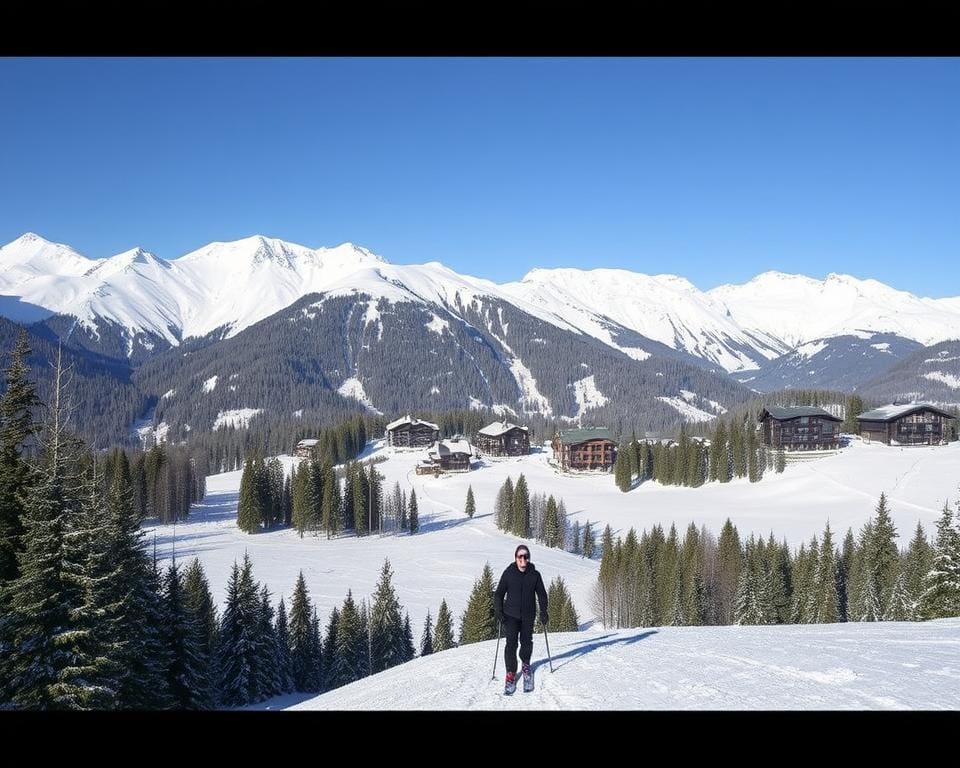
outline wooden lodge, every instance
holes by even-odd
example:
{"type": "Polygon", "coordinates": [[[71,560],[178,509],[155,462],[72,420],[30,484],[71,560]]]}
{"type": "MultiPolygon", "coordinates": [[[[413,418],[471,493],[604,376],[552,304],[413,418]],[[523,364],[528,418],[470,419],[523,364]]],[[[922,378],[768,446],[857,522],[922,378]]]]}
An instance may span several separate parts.
{"type": "Polygon", "coordinates": [[[463,472],[471,470],[471,460],[473,452],[469,443],[464,440],[445,440],[438,442],[428,453],[428,457],[416,467],[416,474],[439,474],[443,472],[463,472]]]}
{"type": "Polygon", "coordinates": [[[528,454],[530,447],[529,431],[527,427],[520,426],[507,422],[494,422],[479,430],[476,434],[474,444],[478,452],[494,456],[519,456],[528,454]]]}
{"type": "Polygon", "coordinates": [[[439,440],[439,426],[433,423],[416,419],[408,415],[386,425],[385,438],[388,446],[403,448],[428,448],[439,440]]]}
{"type": "Polygon", "coordinates": [[[553,437],[552,446],[555,460],[563,470],[594,470],[598,469],[609,470],[613,467],[616,457],[617,445],[609,429],[599,427],[564,430],[559,432],[553,437]]]}
{"type": "Polygon", "coordinates": [[[311,458],[315,447],[319,441],[316,439],[302,439],[297,444],[295,451],[295,456],[303,458],[311,458]]]}
{"type": "Polygon", "coordinates": [[[839,448],[841,419],[821,408],[809,406],[796,406],[788,407],[771,405],[761,410],[760,421],[762,428],[762,443],[775,450],[782,449],[789,451],[834,450],[839,448]]]}
{"type": "Polygon", "coordinates": [[[860,414],[858,418],[860,436],[866,442],[878,441],[888,445],[935,445],[945,443],[948,433],[948,422],[955,417],[949,413],[928,403],[909,403],[888,405],[860,414]]]}

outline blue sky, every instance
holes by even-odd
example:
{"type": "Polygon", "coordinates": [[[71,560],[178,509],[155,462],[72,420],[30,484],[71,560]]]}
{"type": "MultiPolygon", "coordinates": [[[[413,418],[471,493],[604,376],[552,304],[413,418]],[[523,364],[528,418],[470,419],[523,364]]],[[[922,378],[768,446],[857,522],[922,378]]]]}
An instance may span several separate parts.
{"type": "Polygon", "coordinates": [[[440,260],[454,269],[501,282],[520,278],[532,267],[620,267],[648,273],[679,273],[704,289],[773,269],[822,277],[833,271],[874,278],[925,296],[960,294],[960,59],[551,59],[0,59],[0,243],[31,230],[99,258],[139,245],[169,259],[214,241],[264,234],[316,247],[352,240],[399,264],[440,260]]]}

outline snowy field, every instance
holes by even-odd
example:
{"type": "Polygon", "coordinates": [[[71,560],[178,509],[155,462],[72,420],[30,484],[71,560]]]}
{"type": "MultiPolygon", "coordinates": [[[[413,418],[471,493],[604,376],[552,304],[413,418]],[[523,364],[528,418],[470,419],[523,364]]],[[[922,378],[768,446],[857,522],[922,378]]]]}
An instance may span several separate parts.
{"type": "MultiPolygon", "coordinates": [[[[158,556],[167,561],[172,554],[175,532],[177,560],[200,557],[216,601],[222,605],[232,564],[249,552],[257,580],[268,585],[276,600],[283,595],[288,606],[298,572],[302,569],[324,625],[331,609],[341,604],[349,587],[358,601],[373,593],[384,558],[390,557],[398,599],[410,615],[415,637],[419,639],[428,608],[435,619],[441,599],[446,599],[457,623],[484,563],[489,561],[496,579],[511,560],[517,539],[497,531],[492,512],[497,491],[507,475],[525,473],[531,492],[550,492],[564,499],[571,522],[593,522],[598,545],[603,525],[610,523],[616,535],[661,523],[666,529],[675,522],[681,535],[689,522],[704,524],[717,535],[728,515],[743,534],[786,536],[792,547],[822,531],[828,518],[838,541],[851,525],[856,532],[873,511],[881,491],[887,492],[901,547],[907,544],[919,519],[930,536],[944,501],[960,499],[960,442],[943,447],[893,448],[856,442],[836,455],[790,465],[782,475],[769,474],[757,485],[741,480],[694,489],[646,484],[625,494],[615,488],[612,475],[563,476],[552,468],[545,450],[522,458],[490,459],[471,473],[418,477],[413,470],[422,452],[396,451],[376,443],[368,447],[365,458],[384,454],[389,459],[376,465],[388,490],[396,482],[416,489],[422,526],[418,535],[348,536],[333,541],[284,529],[247,536],[235,524],[240,471],[208,477],[206,501],[195,506],[187,523],[148,528],[148,542],[156,535],[158,556]],[[462,513],[468,484],[473,486],[478,512],[472,520],[462,513]]],[[[558,574],[565,579],[584,627],[593,621],[590,599],[600,563],[530,542],[534,562],[548,584],[558,574]]],[[[282,457],[288,470],[296,458],[282,457]]]]}
{"type": "Polygon", "coordinates": [[[758,627],[674,627],[550,635],[553,671],[549,669],[542,634],[535,636],[532,662],[536,687],[533,692],[503,696],[502,642],[495,680],[491,678],[496,645],[495,640],[456,648],[415,660],[313,698],[303,694],[279,697],[252,708],[310,710],[698,710],[960,710],[960,618],[921,623],[868,623],[758,627]]]}

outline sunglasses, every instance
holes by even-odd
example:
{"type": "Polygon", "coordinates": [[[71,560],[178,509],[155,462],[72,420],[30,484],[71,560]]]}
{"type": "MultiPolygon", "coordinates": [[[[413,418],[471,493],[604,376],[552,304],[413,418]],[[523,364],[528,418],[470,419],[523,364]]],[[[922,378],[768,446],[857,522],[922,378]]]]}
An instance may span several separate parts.
{"type": "Polygon", "coordinates": [[[516,556],[517,559],[528,560],[529,560],[529,554],[528,554],[521,553],[516,556]]]}

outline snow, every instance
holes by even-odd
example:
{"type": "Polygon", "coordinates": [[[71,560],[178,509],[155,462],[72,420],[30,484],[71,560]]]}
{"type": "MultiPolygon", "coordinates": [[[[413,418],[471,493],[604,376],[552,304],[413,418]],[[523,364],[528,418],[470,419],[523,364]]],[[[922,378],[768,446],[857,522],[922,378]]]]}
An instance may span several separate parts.
{"type": "Polygon", "coordinates": [[[699,422],[708,421],[716,418],[715,414],[711,414],[703,410],[692,405],[684,399],[676,397],[660,396],[656,398],[676,409],[687,422],[699,422]]]}
{"type": "Polygon", "coordinates": [[[595,384],[595,375],[591,375],[576,381],[571,385],[574,389],[575,398],[578,405],[578,411],[575,418],[580,418],[585,414],[587,410],[600,407],[609,402],[609,398],[602,394],[595,384]]]}
{"type": "Polygon", "coordinates": [[[518,283],[509,283],[501,287],[510,295],[561,315],[583,332],[627,353],[627,348],[619,347],[610,336],[610,320],[653,340],[707,359],[730,371],[757,367],[757,363],[786,352],[788,348],[773,338],[763,339],[763,334],[748,335],[728,316],[724,306],[683,278],[671,275],[650,276],[619,269],[564,269],[533,269],[518,283]],[[751,354],[744,353],[743,348],[752,350],[751,354]]]}
{"type": "Polygon", "coordinates": [[[139,422],[134,425],[134,430],[139,437],[142,446],[145,447],[151,444],[158,444],[165,441],[169,430],[169,425],[164,420],[154,427],[149,419],[146,419],[144,423],[139,422]]]}
{"type": "Polygon", "coordinates": [[[957,337],[960,318],[960,303],[953,299],[935,299],[921,298],[871,279],[859,279],[850,275],[830,274],[823,280],[777,272],[766,272],[741,285],[722,285],[706,293],[727,308],[731,317],[741,328],[770,335],[794,347],[809,341],[847,335],[868,339],[875,333],[892,333],[928,345],[957,337]]]}
{"type": "Polygon", "coordinates": [[[935,371],[922,374],[923,377],[932,380],[939,381],[954,389],[960,389],[960,377],[951,374],[947,374],[942,372],[935,371]]]}
{"type": "Polygon", "coordinates": [[[871,347],[880,351],[889,353],[890,344],[886,342],[881,343],[870,344],[871,347]]]}
{"type": "Polygon", "coordinates": [[[441,335],[444,330],[449,330],[449,322],[446,320],[441,318],[434,314],[431,314],[432,318],[430,322],[425,324],[425,327],[436,334],[441,335]]]}
{"type": "Polygon", "coordinates": [[[400,426],[407,423],[420,424],[426,425],[433,428],[435,430],[439,430],[439,426],[434,423],[419,419],[412,418],[408,415],[391,422],[386,425],[385,429],[388,431],[395,429],[400,426]]]}
{"type": "Polygon", "coordinates": [[[510,422],[503,421],[501,422],[494,422],[478,430],[478,434],[494,437],[500,436],[514,428],[519,428],[524,431],[528,431],[528,428],[524,426],[519,426],[510,422]]]}
{"type": "Polygon", "coordinates": [[[960,618],[917,623],[891,622],[769,626],[659,627],[600,632],[559,633],[549,634],[549,659],[542,634],[535,636],[531,665],[535,678],[535,691],[503,696],[503,660],[497,665],[497,677],[491,680],[492,658],[503,650],[494,640],[458,647],[420,658],[315,697],[283,696],[253,707],[257,709],[326,710],[838,710],[958,710],[960,700],[960,618]]]}
{"type": "Polygon", "coordinates": [[[520,400],[521,408],[524,413],[534,413],[539,412],[548,417],[553,415],[553,410],[548,399],[539,392],[535,378],[530,371],[519,358],[513,358],[510,362],[509,368],[515,379],[522,394],[520,400]]]}
{"type": "Polygon", "coordinates": [[[212,429],[217,429],[232,426],[238,428],[248,428],[250,419],[256,415],[262,412],[263,409],[257,408],[243,408],[218,412],[212,429]]]}
{"type": "Polygon", "coordinates": [[[217,385],[218,375],[215,375],[204,381],[203,385],[203,389],[204,393],[209,393],[213,391],[217,385]]]}
{"type": "Polygon", "coordinates": [[[161,397],[161,399],[167,399],[174,396],[176,391],[176,390],[172,388],[164,393],[161,397]]]}
{"type": "Polygon", "coordinates": [[[818,341],[800,345],[795,351],[795,354],[799,357],[805,359],[811,358],[820,352],[828,346],[827,342],[823,341],[818,341]]]}
{"type": "Polygon", "coordinates": [[[896,418],[916,408],[927,404],[928,403],[912,402],[904,404],[883,406],[861,413],[858,418],[867,419],[883,420],[896,418]]]}
{"type": "Polygon", "coordinates": [[[378,415],[382,415],[382,412],[375,407],[366,395],[362,382],[355,377],[350,377],[343,382],[337,391],[342,396],[354,399],[364,405],[369,411],[378,415]]]}
{"type": "Polygon", "coordinates": [[[644,361],[650,358],[652,355],[641,348],[637,347],[620,347],[621,352],[622,351],[630,357],[638,361],[644,361]]]}
{"type": "MultiPolygon", "coordinates": [[[[743,539],[753,534],[787,540],[794,550],[814,535],[820,536],[828,520],[838,541],[850,527],[856,532],[874,512],[880,493],[885,491],[901,547],[905,547],[919,520],[931,537],[944,504],[960,498],[956,468],[960,463],[960,443],[899,449],[856,441],[836,454],[787,465],[783,474],[769,473],[757,484],[744,479],[692,488],[645,483],[625,494],[616,488],[612,474],[573,476],[559,474],[548,461],[550,451],[533,445],[531,455],[481,463],[474,471],[435,477],[413,473],[427,450],[405,451],[384,447],[382,440],[368,446],[362,460],[387,458],[375,465],[389,490],[397,480],[405,490],[416,489],[422,530],[417,535],[327,538],[282,529],[247,536],[235,527],[241,471],[208,476],[206,500],[194,506],[188,521],[177,525],[177,559],[201,558],[216,602],[223,604],[231,564],[249,551],[257,579],[268,584],[276,600],[289,597],[301,569],[323,621],[351,587],[357,600],[373,592],[384,557],[390,557],[397,593],[419,637],[428,608],[433,616],[444,597],[457,621],[465,606],[473,583],[487,561],[497,574],[508,562],[518,540],[497,530],[491,509],[505,477],[525,475],[531,493],[548,492],[565,501],[570,524],[592,522],[597,542],[606,523],[619,538],[634,526],[638,533],[659,523],[668,531],[673,523],[681,536],[689,523],[704,525],[717,536],[728,516],[743,539]],[[478,513],[470,520],[462,512],[468,486],[473,487],[478,513]]],[[[534,561],[547,581],[562,574],[584,626],[594,620],[591,597],[600,564],[529,541],[534,561]]],[[[172,549],[173,526],[156,526],[158,555],[168,560],[172,549]]],[[[280,457],[288,470],[296,458],[280,457]]]]}

